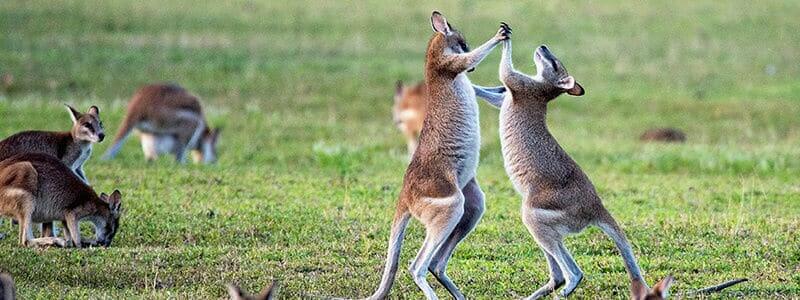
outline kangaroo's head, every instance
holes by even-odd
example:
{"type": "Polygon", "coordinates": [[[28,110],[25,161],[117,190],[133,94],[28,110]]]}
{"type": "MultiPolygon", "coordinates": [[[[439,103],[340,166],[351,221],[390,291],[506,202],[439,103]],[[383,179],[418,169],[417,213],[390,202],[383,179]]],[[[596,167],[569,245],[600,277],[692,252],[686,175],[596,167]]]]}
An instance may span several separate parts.
{"type": "Polygon", "coordinates": [[[276,283],[274,282],[267,287],[258,295],[249,295],[236,285],[230,284],[228,286],[228,290],[231,300],[270,300],[274,298],[275,294],[276,287],[276,283]]]}
{"type": "MultiPolygon", "coordinates": [[[[650,289],[646,288],[643,284],[634,284],[632,290],[632,299],[637,300],[658,300],[667,299],[668,295],[668,291],[674,280],[673,276],[668,276],[657,283],[650,289]]],[[[633,283],[639,283],[637,281],[633,283]]]]}
{"type": "Polygon", "coordinates": [[[91,143],[97,143],[103,141],[105,135],[102,121],[100,120],[99,113],[99,109],[95,106],[91,106],[86,113],[80,113],[72,107],[66,104],[66,106],[73,122],[73,126],[71,130],[71,134],[74,139],[79,141],[83,141],[91,143]]]}
{"type": "MultiPolygon", "coordinates": [[[[444,54],[457,54],[469,52],[470,50],[464,37],[459,31],[452,27],[443,15],[437,11],[433,11],[431,18],[431,25],[434,32],[442,36],[438,37],[443,39],[443,48],[444,54]]],[[[475,68],[468,70],[469,73],[475,68]]]]}
{"type": "Polygon", "coordinates": [[[107,207],[107,209],[103,209],[100,217],[95,222],[96,240],[97,244],[106,247],[110,246],[112,241],[116,234],[119,228],[121,212],[121,193],[116,189],[110,196],[103,193],[100,195],[100,199],[107,207]]]}
{"type": "Polygon", "coordinates": [[[426,102],[425,101],[426,95],[425,86],[423,82],[411,85],[406,85],[401,81],[397,81],[394,98],[393,115],[393,119],[398,128],[408,122],[421,122],[424,118],[426,102]]]}
{"type": "Polygon", "coordinates": [[[195,163],[211,164],[217,162],[217,145],[221,129],[217,128],[212,129],[207,127],[204,131],[198,144],[197,143],[197,148],[192,151],[192,158],[195,163]]]}
{"type": "Polygon", "coordinates": [[[575,96],[582,96],[585,92],[582,86],[576,82],[574,78],[568,74],[567,70],[560,61],[545,45],[542,45],[534,51],[533,58],[537,71],[537,75],[533,78],[540,83],[538,92],[545,96],[548,101],[554,99],[563,93],[566,93],[575,96]]]}
{"type": "Polygon", "coordinates": [[[14,300],[16,296],[15,293],[15,287],[13,279],[8,274],[0,273],[0,299],[7,300],[14,300]]]}

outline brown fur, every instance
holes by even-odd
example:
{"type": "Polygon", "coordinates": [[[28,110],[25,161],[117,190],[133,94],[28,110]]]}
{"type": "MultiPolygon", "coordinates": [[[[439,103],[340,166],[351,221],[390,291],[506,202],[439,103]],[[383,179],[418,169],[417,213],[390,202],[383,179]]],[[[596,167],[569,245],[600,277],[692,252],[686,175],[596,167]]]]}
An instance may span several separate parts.
{"type": "MultiPolygon", "coordinates": [[[[119,223],[120,195],[117,190],[110,196],[103,195],[99,196],[56,158],[49,155],[37,153],[30,153],[17,155],[0,162],[0,215],[16,218],[20,222],[19,241],[21,245],[38,245],[39,239],[33,239],[31,232],[31,222],[41,223],[61,220],[65,226],[65,230],[71,241],[77,248],[82,246],[78,224],[83,218],[92,221],[96,227],[98,244],[108,246],[116,233],[119,223]]],[[[51,244],[63,245],[67,243],[58,239],[46,239],[51,244]]]]}
{"type": "MultiPolygon", "coordinates": [[[[126,114],[115,137],[113,145],[104,155],[105,159],[113,158],[120,149],[121,145],[133,129],[137,129],[143,134],[142,141],[144,146],[145,134],[160,139],[175,140],[175,146],[168,151],[175,156],[177,161],[184,162],[187,150],[200,154],[195,157],[195,162],[202,162],[211,163],[216,159],[216,145],[219,133],[218,129],[208,127],[199,99],[180,86],[172,84],[152,84],[140,88],[133,96],[128,105],[126,114]],[[209,157],[203,147],[210,147],[213,152],[209,157]]],[[[146,159],[151,160],[157,159],[157,153],[146,153],[146,159]]]]}
{"type": "Polygon", "coordinates": [[[421,132],[425,116],[427,113],[427,103],[426,88],[424,82],[420,82],[416,84],[405,86],[402,82],[398,81],[394,98],[393,113],[393,119],[396,125],[405,137],[407,142],[409,155],[413,155],[418,145],[418,139],[421,132]]]}
{"type": "Polygon", "coordinates": [[[682,131],[678,129],[674,128],[654,128],[646,131],[640,136],[640,140],[646,142],[650,141],[659,142],[667,142],[682,143],[686,141],[686,134],[682,131]]]}
{"type": "Polygon", "coordinates": [[[265,287],[258,295],[248,295],[247,293],[237,286],[232,284],[228,285],[229,296],[231,300],[269,300],[274,299],[277,287],[276,282],[272,282],[269,286],[265,287]]]}
{"type": "Polygon", "coordinates": [[[425,84],[429,102],[419,139],[419,146],[413,155],[405,176],[393,221],[386,264],[380,286],[370,299],[382,299],[388,296],[397,270],[399,254],[405,229],[411,216],[422,222],[426,229],[425,241],[410,269],[415,282],[428,299],[437,299],[436,295],[426,281],[427,272],[431,272],[456,300],[465,298],[445,273],[447,263],[454,249],[476,225],[483,213],[483,195],[475,179],[480,141],[477,104],[472,85],[466,76],[466,71],[473,69],[500,41],[510,36],[510,29],[504,27],[490,40],[474,51],[465,53],[468,49],[462,36],[449,25],[441,14],[434,12],[431,19],[435,32],[429,43],[426,54],[425,73],[425,84]]]}
{"type": "MultiPolygon", "coordinates": [[[[61,132],[39,131],[27,131],[18,133],[0,141],[0,161],[15,155],[25,153],[44,153],[58,158],[76,174],[82,180],[88,184],[88,180],[83,170],[83,165],[92,153],[92,143],[103,141],[105,135],[103,125],[99,116],[99,109],[94,105],[85,113],[80,113],[68,105],[68,110],[73,121],[73,125],[70,131],[61,132]]],[[[43,223],[42,237],[49,237],[53,235],[53,223],[43,223]]]]}
{"type": "Polygon", "coordinates": [[[544,252],[550,268],[550,281],[528,298],[535,299],[543,297],[563,285],[561,296],[568,296],[582,280],[583,274],[564,246],[563,239],[567,235],[579,232],[589,225],[597,225],[612,238],[620,251],[631,280],[631,296],[635,299],[648,290],[624,233],[603,205],[591,181],[572,158],[563,150],[547,128],[546,121],[547,104],[563,93],[579,96],[584,94],[584,90],[567,72],[559,60],[544,46],[538,48],[534,55],[538,75],[533,77],[517,72],[511,62],[511,41],[506,41],[503,46],[503,52],[500,70],[500,78],[507,87],[509,92],[502,104],[500,120],[501,142],[506,169],[516,189],[523,197],[523,220],[526,226],[544,252]]]}
{"type": "Polygon", "coordinates": [[[15,284],[12,278],[8,274],[0,273],[0,300],[15,300],[16,297],[15,284]]]}

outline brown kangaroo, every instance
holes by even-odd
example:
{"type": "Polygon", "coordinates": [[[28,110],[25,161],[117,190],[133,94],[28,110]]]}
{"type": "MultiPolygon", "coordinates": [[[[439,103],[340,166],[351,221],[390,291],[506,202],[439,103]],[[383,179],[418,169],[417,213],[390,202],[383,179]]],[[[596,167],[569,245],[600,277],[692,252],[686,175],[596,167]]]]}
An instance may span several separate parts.
{"type": "Polygon", "coordinates": [[[277,287],[277,283],[273,281],[270,285],[264,288],[262,292],[257,295],[249,295],[239,287],[233,284],[228,284],[228,289],[229,295],[231,300],[269,300],[274,299],[277,287]]]}
{"type": "Polygon", "coordinates": [[[93,223],[96,233],[95,244],[103,246],[109,246],[119,227],[121,203],[121,193],[116,190],[109,196],[104,194],[98,195],[59,160],[50,155],[38,153],[27,153],[14,156],[0,163],[0,215],[11,217],[19,221],[19,243],[24,246],[54,245],[63,246],[71,244],[77,247],[82,247],[79,222],[84,219],[93,223]],[[68,241],[57,238],[47,238],[33,239],[31,224],[57,221],[62,221],[68,241]]]}
{"type": "Polygon", "coordinates": [[[15,300],[16,298],[15,285],[13,280],[8,274],[0,273],[0,300],[15,300]]]}
{"type": "Polygon", "coordinates": [[[427,273],[431,272],[455,299],[464,299],[463,295],[447,276],[445,270],[454,249],[473,229],[482,216],[484,208],[484,196],[475,179],[479,154],[480,136],[476,96],[466,72],[475,68],[499,42],[508,38],[511,33],[511,29],[503,25],[491,39],[473,51],[469,51],[462,35],[450,26],[443,15],[435,11],[431,15],[431,24],[435,32],[428,45],[425,64],[425,83],[428,97],[427,114],[420,134],[419,145],[407,169],[392,225],[385,267],[380,286],[369,299],[382,299],[388,296],[396,274],[401,245],[406,227],[412,215],[426,227],[425,241],[410,269],[414,281],[429,300],[438,298],[426,280],[427,273]]]}
{"type": "MultiPolygon", "coordinates": [[[[424,81],[411,85],[406,85],[401,81],[397,81],[394,98],[393,115],[393,119],[396,125],[406,138],[409,157],[411,157],[417,148],[419,136],[421,132],[424,119],[427,112],[427,91],[424,81]]],[[[505,90],[504,86],[494,87],[485,87],[473,85],[476,96],[486,99],[490,104],[498,98],[502,102],[502,94],[505,90]]]]}
{"type": "MultiPolygon", "coordinates": [[[[21,153],[44,153],[57,157],[77,175],[84,183],[90,184],[83,170],[83,166],[92,153],[92,144],[103,141],[105,135],[103,125],[99,116],[99,109],[95,106],[91,106],[87,112],[82,114],[70,106],[65,105],[73,122],[71,130],[67,132],[27,131],[18,133],[0,141],[0,161],[21,153]]],[[[42,225],[42,237],[48,237],[53,236],[54,225],[48,222],[42,225]]]]}
{"type": "Polygon", "coordinates": [[[217,158],[216,148],[219,135],[219,129],[210,129],[206,120],[199,99],[180,86],[173,84],[152,84],[140,88],[134,95],[128,105],[127,111],[114,140],[112,147],[104,154],[103,159],[111,159],[118,153],[127,137],[133,129],[137,129],[140,133],[142,147],[146,160],[151,161],[157,159],[158,155],[164,153],[172,153],[180,164],[186,161],[186,152],[192,151],[194,163],[214,163],[217,158]]]}
{"type": "Polygon", "coordinates": [[[547,128],[546,121],[547,103],[564,93],[579,97],[584,94],[584,90],[567,71],[559,60],[544,46],[538,47],[533,56],[537,71],[536,75],[531,77],[514,70],[511,58],[511,41],[504,41],[499,73],[500,79],[509,91],[501,105],[500,120],[500,133],[502,149],[506,170],[515,188],[523,197],[522,213],[524,223],[546,256],[550,271],[550,280],[527,299],[538,299],[547,295],[563,285],[560,296],[569,296],[583,279],[583,273],[570,255],[563,242],[565,236],[579,232],[589,225],[595,225],[612,238],[621,254],[631,281],[631,295],[633,299],[643,299],[652,292],[647,286],[634,257],[632,249],[623,232],[609,212],[605,209],[592,183],[574,160],[563,150],[547,128]]]}

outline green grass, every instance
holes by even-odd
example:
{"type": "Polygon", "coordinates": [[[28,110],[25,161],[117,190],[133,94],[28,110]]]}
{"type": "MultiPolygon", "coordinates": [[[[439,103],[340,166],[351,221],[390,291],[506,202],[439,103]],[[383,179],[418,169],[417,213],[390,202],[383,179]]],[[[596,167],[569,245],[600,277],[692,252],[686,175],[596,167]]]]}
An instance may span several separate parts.
{"type": "MultiPolygon", "coordinates": [[[[128,98],[143,83],[166,80],[179,82],[203,98],[211,123],[224,127],[218,165],[176,167],[168,158],[146,165],[135,139],[129,141],[116,161],[97,160],[110,143],[99,144],[85,170],[98,191],[123,190],[125,211],[120,234],[111,249],[21,249],[12,238],[0,241],[0,270],[14,274],[22,298],[223,298],[227,282],[237,282],[253,292],[277,278],[284,298],[298,298],[310,295],[364,297],[376,287],[382,269],[390,221],[406,162],[405,145],[389,119],[394,80],[420,80],[431,10],[440,9],[474,46],[493,36],[500,20],[514,27],[515,65],[532,73],[531,50],[546,42],[588,92],[583,98],[563,97],[551,104],[549,119],[554,135],[592,178],[606,204],[626,230],[650,284],[670,273],[678,279],[673,291],[680,293],[741,276],[752,280],[709,298],[800,298],[800,189],[799,64],[800,3],[794,1],[737,2],[686,1],[640,4],[628,1],[561,1],[511,5],[498,1],[429,2],[241,1],[197,3],[190,1],[0,1],[0,72],[14,75],[14,84],[0,89],[0,137],[28,129],[64,130],[71,125],[61,103],[99,106],[109,134],[116,130],[128,98]],[[636,138],[646,127],[673,126],[686,130],[690,141],[682,145],[640,144],[636,138]]],[[[545,260],[519,219],[520,200],[504,173],[497,131],[497,111],[481,103],[482,157],[478,178],[487,196],[487,213],[473,234],[457,249],[448,271],[467,296],[478,299],[521,298],[531,293],[548,278],[545,260]]],[[[566,240],[586,276],[574,298],[624,298],[628,294],[625,271],[612,243],[595,228],[566,240]]],[[[499,53],[493,53],[471,76],[474,83],[496,85],[499,53]]],[[[415,299],[423,297],[402,267],[391,297],[415,299]]],[[[422,226],[412,222],[400,260],[411,261],[422,240],[422,226]]],[[[5,221],[0,232],[13,233],[15,229],[5,221]]]]}

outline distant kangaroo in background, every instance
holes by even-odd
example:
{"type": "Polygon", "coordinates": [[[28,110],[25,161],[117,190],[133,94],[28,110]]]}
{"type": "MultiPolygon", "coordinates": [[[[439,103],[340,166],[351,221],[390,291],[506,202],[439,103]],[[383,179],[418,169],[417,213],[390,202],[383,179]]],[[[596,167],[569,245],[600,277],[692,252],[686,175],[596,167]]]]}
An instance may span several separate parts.
{"type": "MultiPolygon", "coordinates": [[[[546,124],[547,103],[564,93],[579,97],[584,94],[584,90],[567,71],[559,60],[543,45],[537,48],[533,56],[537,72],[533,77],[520,73],[513,68],[511,53],[511,40],[503,41],[503,46],[499,77],[508,90],[501,106],[500,119],[500,133],[502,150],[506,170],[515,188],[523,196],[522,215],[524,223],[546,256],[550,271],[550,280],[527,299],[540,299],[563,285],[560,295],[565,297],[571,294],[583,278],[583,274],[563,243],[563,238],[567,235],[580,232],[589,225],[595,225],[612,238],[621,254],[631,281],[631,298],[636,299],[656,299],[649,297],[658,295],[660,290],[653,291],[648,288],[634,257],[632,249],[623,232],[609,212],[605,209],[592,183],[578,165],[561,147],[549,131],[546,124]]],[[[656,286],[665,286],[662,293],[665,297],[669,281],[656,286]]]]}
{"type": "Polygon", "coordinates": [[[38,153],[18,154],[0,162],[0,215],[14,218],[19,221],[19,243],[24,246],[65,246],[71,244],[79,248],[84,245],[81,239],[79,222],[84,219],[91,221],[95,228],[95,244],[103,246],[109,246],[119,227],[121,203],[121,193],[115,190],[110,196],[104,194],[98,195],[59,160],[50,155],[38,153]],[[51,222],[61,220],[67,237],[67,241],[50,237],[34,239],[32,233],[32,223],[51,222]]]}
{"type": "MultiPolygon", "coordinates": [[[[397,81],[394,98],[393,113],[393,118],[394,122],[406,139],[409,156],[410,158],[417,148],[419,136],[421,132],[424,119],[427,112],[427,93],[424,81],[411,85],[406,85],[401,81],[397,81]]],[[[505,90],[504,86],[494,87],[485,87],[473,85],[476,96],[484,98],[491,103],[499,95],[501,101],[502,99],[502,94],[505,90]]]]}
{"type": "Polygon", "coordinates": [[[172,153],[179,163],[185,163],[187,151],[192,151],[194,163],[214,163],[218,157],[216,148],[219,135],[219,129],[213,129],[209,127],[204,115],[199,99],[180,86],[172,84],[152,84],[140,88],[134,95],[128,105],[127,111],[114,140],[113,144],[104,155],[102,159],[112,159],[118,153],[127,137],[133,129],[137,129],[140,133],[142,147],[146,160],[151,161],[157,159],[158,155],[164,153],[172,153]]]}
{"type": "Polygon", "coordinates": [[[277,286],[276,282],[272,282],[269,286],[265,287],[260,294],[256,295],[247,295],[247,293],[237,286],[233,284],[228,284],[228,289],[230,300],[270,300],[275,298],[276,286],[277,286]]]}
{"type": "Polygon", "coordinates": [[[398,201],[389,239],[386,263],[380,286],[369,299],[383,299],[388,296],[397,270],[400,251],[405,229],[411,216],[422,222],[426,230],[425,240],[410,268],[414,281],[428,299],[439,299],[426,280],[427,273],[431,272],[456,300],[465,297],[446,274],[446,266],[456,246],[471,232],[482,216],[484,208],[484,196],[475,179],[478,163],[480,140],[477,103],[474,88],[465,73],[476,67],[500,41],[507,39],[511,33],[511,29],[503,24],[495,36],[475,50],[470,52],[462,35],[450,26],[443,15],[435,11],[431,15],[431,22],[434,32],[427,49],[425,65],[425,83],[429,100],[418,146],[407,169],[398,201]]]}
{"type": "MultiPolygon", "coordinates": [[[[85,183],[90,184],[83,170],[83,165],[91,155],[93,144],[103,141],[105,135],[103,125],[99,115],[99,109],[95,106],[91,106],[85,114],[79,112],[69,105],[65,105],[72,119],[73,125],[70,131],[59,132],[41,131],[27,131],[18,133],[0,141],[0,161],[21,153],[43,153],[51,155],[59,159],[85,183]]],[[[47,237],[53,236],[54,232],[53,224],[48,222],[42,225],[42,236],[47,237]]]]}

